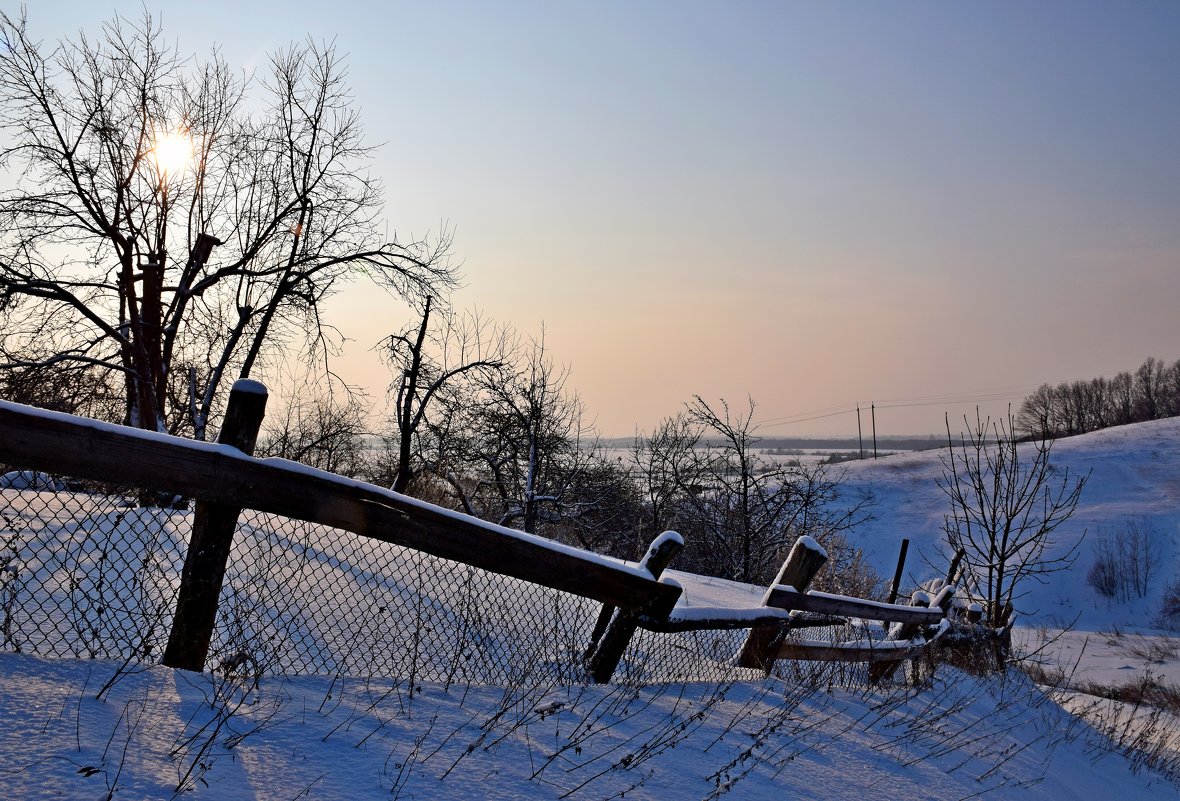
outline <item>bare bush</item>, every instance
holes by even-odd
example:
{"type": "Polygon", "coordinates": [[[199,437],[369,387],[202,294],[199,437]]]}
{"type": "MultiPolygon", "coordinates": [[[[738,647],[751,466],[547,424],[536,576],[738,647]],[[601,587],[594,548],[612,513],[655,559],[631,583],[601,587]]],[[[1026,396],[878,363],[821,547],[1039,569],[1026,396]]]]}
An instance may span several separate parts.
{"type": "Polygon", "coordinates": [[[863,550],[852,545],[844,533],[835,532],[821,538],[821,544],[829,556],[824,568],[817,574],[811,586],[815,590],[874,600],[884,600],[886,583],[867,560],[863,550]]]}
{"type": "Polygon", "coordinates": [[[769,581],[799,536],[810,535],[827,547],[838,535],[868,518],[868,500],[840,498],[840,471],[823,464],[785,465],[763,458],[757,445],[761,442],[754,419],[756,405],[751,397],[744,407],[732,407],[723,399],[712,406],[696,395],[681,415],[664,421],[653,436],[637,443],[632,460],[638,470],[644,499],[650,506],[651,518],[671,522],[685,538],[686,547],[676,566],[723,578],[760,584],[769,581]]]}
{"type": "Polygon", "coordinates": [[[1088,475],[1073,476],[1068,469],[1058,470],[1050,464],[1052,441],[1047,439],[1018,446],[1012,412],[999,422],[979,417],[978,409],[974,425],[963,419],[968,431],[955,439],[947,422],[949,450],[942,458],[943,472],[937,483],[950,502],[951,511],[944,519],[944,529],[951,552],[964,552],[963,566],[970,586],[974,586],[987,607],[986,623],[995,628],[1003,627],[1031,581],[1043,582],[1046,576],[1072,566],[1080,539],[1074,545],[1058,547],[1054,532],[1073,516],[1088,475]]]}
{"type": "MultiPolygon", "coordinates": [[[[1112,554],[1096,547],[1095,560],[1087,574],[1087,583],[1097,591],[1102,596],[1113,599],[1117,596],[1120,586],[1118,574],[1118,563],[1112,554]]],[[[1108,548],[1110,544],[1103,544],[1102,549],[1108,548]]]]}
{"type": "Polygon", "coordinates": [[[325,391],[313,375],[305,375],[302,380],[287,388],[285,403],[265,420],[256,450],[258,456],[283,458],[333,473],[354,477],[364,474],[367,469],[367,420],[368,410],[365,397],[354,389],[329,380],[325,391]]]}
{"type": "Polygon", "coordinates": [[[1119,531],[1101,531],[1093,544],[1095,560],[1087,574],[1087,582],[1104,597],[1120,601],[1146,597],[1155,565],[1159,563],[1162,556],[1161,545],[1150,521],[1144,517],[1130,518],[1119,531]]]}
{"type": "Polygon", "coordinates": [[[1137,636],[1130,638],[1124,649],[1126,653],[1147,662],[1161,664],[1176,658],[1179,649],[1177,641],[1167,637],[1154,637],[1137,636]]]}

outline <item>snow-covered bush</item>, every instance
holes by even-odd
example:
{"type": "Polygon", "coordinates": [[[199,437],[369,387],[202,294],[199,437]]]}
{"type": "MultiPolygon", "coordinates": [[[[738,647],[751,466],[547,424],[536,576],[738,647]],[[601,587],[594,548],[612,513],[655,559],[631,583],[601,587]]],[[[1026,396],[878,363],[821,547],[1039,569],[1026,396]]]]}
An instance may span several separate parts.
{"type": "Polygon", "coordinates": [[[868,561],[863,550],[854,546],[842,532],[837,532],[826,537],[821,537],[821,543],[828,556],[828,560],[812,582],[811,589],[868,599],[885,600],[887,584],[868,561]]]}

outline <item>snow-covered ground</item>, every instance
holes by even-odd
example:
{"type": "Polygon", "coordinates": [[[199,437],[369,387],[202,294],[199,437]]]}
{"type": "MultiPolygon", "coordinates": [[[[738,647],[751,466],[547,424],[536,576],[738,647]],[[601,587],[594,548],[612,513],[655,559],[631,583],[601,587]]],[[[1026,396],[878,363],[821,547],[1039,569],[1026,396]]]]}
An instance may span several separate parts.
{"type": "Polygon", "coordinates": [[[782,681],[667,685],[646,688],[526,685],[506,687],[441,686],[312,677],[264,679],[257,691],[206,675],[149,667],[121,677],[100,701],[94,697],[119,667],[109,661],[46,661],[24,655],[0,654],[0,778],[5,799],[156,799],[161,798],[262,799],[708,799],[724,795],[744,799],[810,798],[837,801],[996,798],[1145,801],[1175,796],[1175,787],[1147,772],[1131,773],[1124,758],[1105,750],[1098,735],[1019,676],[1002,683],[942,669],[933,685],[920,691],[860,692],[805,688],[782,681]]]}
{"type": "MultiPolygon", "coordinates": [[[[240,680],[141,667],[124,672],[117,661],[50,659],[0,652],[0,796],[7,798],[165,798],[181,793],[213,799],[378,798],[711,798],[732,791],[734,798],[966,798],[984,794],[999,798],[1156,799],[1176,796],[1176,787],[1113,752],[1085,721],[1116,716],[1175,751],[1175,727],[1149,709],[1075,694],[1053,696],[1083,716],[1069,715],[1025,678],[979,679],[942,667],[929,688],[861,691],[778,680],[755,682],[735,671],[712,683],[593,687],[561,684],[547,672],[524,674],[507,686],[388,681],[372,670],[366,678],[265,676],[257,689],[240,680]]],[[[1180,419],[1109,430],[1056,443],[1054,464],[1091,475],[1076,516],[1060,533],[1064,548],[1079,536],[1115,536],[1133,520],[1152,533],[1155,577],[1145,597],[1111,603],[1085,582],[1094,555],[1085,542],[1073,567],[1030,589],[1017,632],[1019,646],[1067,674],[1070,684],[1180,683],[1180,639],[1153,627],[1164,586],[1180,573],[1180,419]]],[[[941,571],[941,526],[947,503],[934,482],[942,469],[935,451],[849,464],[844,491],[873,495],[876,519],[850,534],[882,575],[891,575],[901,537],[911,539],[911,581],[916,582],[941,571]]],[[[757,606],[764,589],[667,571],[686,588],[682,603],[690,607],[757,606]]],[[[48,562],[21,567],[54,578],[68,596],[65,567],[48,562]]],[[[49,527],[37,536],[59,538],[72,529],[49,527]]],[[[283,573],[286,591],[307,576],[283,573]]],[[[170,584],[177,565],[156,568],[170,584]]],[[[100,516],[128,524],[121,509],[100,516]]],[[[48,497],[20,496],[50,510],[48,497]]],[[[353,557],[332,568],[337,572],[360,563],[353,557]]],[[[28,513],[22,526],[47,517],[28,513]]]]}

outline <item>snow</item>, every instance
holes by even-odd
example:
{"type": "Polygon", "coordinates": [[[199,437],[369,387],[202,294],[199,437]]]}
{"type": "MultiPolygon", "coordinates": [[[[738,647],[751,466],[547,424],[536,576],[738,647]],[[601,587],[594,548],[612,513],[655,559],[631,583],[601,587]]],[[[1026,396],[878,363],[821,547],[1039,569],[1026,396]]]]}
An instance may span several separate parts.
{"type": "MultiPolygon", "coordinates": [[[[1028,583],[1029,594],[1016,604],[1023,623],[1032,626],[1062,624],[1080,615],[1076,626],[1093,633],[1113,625],[1140,628],[1153,622],[1167,581],[1180,574],[1180,417],[1108,429],[1054,442],[1051,459],[1055,474],[1090,475],[1074,517],[1055,532],[1061,554],[1085,536],[1106,532],[1118,534],[1132,518],[1143,521],[1153,532],[1161,550],[1157,574],[1146,598],[1116,604],[1099,595],[1085,580],[1094,558],[1088,541],[1082,540],[1074,566],[1041,582],[1028,583]]],[[[840,492],[850,498],[871,494],[875,519],[849,532],[850,543],[863,549],[880,576],[892,575],[901,538],[912,540],[905,576],[914,587],[949,564],[949,552],[943,543],[942,524],[950,506],[934,480],[943,474],[939,457],[946,449],[903,454],[849,463],[840,492]]]]}
{"type": "MultiPolygon", "coordinates": [[[[1166,586],[1180,577],[1180,417],[1119,427],[1055,441],[1051,458],[1056,474],[1089,475],[1075,516],[1057,531],[1057,555],[1077,545],[1077,558],[1072,566],[1040,583],[1028,583],[1028,594],[1020,600],[1013,639],[1016,650],[1074,687],[1112,687],[1149,681],[1180,687],[1180,633],[1159,628],[1158,612],[1166,586]],[[1091,542],[1099,535],[1119,536],[1133,520],[1149,531],[1158,550],[1146,596],[1118,602],[1101,596],[1085,579],[1094,559],[1091,542]]],[[[891,575],[901,537],[912,539],[906,575],[913,586],[946,567],[950,555],[943,543],[942,524],[949,504],[934,481],[942,475],[941,450],[898,455],[849,464],[841,490],[853,497],[868,494],[875,500],[875,519],[849,533],[851,543],[862,548],[880,575],[891,575]]]]}
{"type": "Polygon", "coordinates": [[[739,608],[729,607],[714,607],[694,606],[692,607],[677,607],[670,616],[670,620],[679,621],[728,620],[751,621],[766,618],[779,618],[785,621],[789,620],[792,615],[792,611],[768,607],[739,608]]]}
{"type": "Polygon", "coordinates": [[[673,578],[684,588],[677,605],[677,614],[687,608],[700,607],[723,607],[736,608],[760,606],[765,589],[742,583],[714,577],[706,576],[670,569],[664,571],[663,576],[673,578]]]}
{"type": "Polygon", "coordinates": [[[235,381],[232,386],[231,391],[240,393],[255,394],[264,396],[268,395],[268,391],[265,385],[260,382],[254,380],[242,378],[235,381]]]}
{"type": "Polygon", "coordinates": [[[649,560],[662,549],[665,544],[669,543],[673,543],[682,548],[684,545],[684,541],[681,535],[674,531],[665,531],[653,540],[644,556],[639,563],[639,566],[650,572],[648,565],[649,560]]]}
{"type": "Polygon", "coordinates": [[[45,473],[27,470],[8,472],[0,476],[0,489],[60,491],[65,490],[65,485],[55,478],[45,473]]]}
{"type": "Polygon", "coordinates": [[[838,801],[990,797],[1040,800],[1137,801],[1174,797],[1174,788],[1145,771],[1134,775],[1122,757],[1097,750],[1098,736],[1022,679],[982,680],[946,669],[923,692],[828,691],[780,681],[667,685],[658,687],[525,685],[509,687],[450,687],[334,677],[265,677],[256,690],[248,683],[156,667],[122,674],[100,701],[95,695],[119,671],[117,662],[52,660],[0,653],[0,770],[7,798],[159,799],[173,797],[179,784],[184,798],[264,801],[297,799],[608,799],[711,799],[817,798],[838,801]]]}

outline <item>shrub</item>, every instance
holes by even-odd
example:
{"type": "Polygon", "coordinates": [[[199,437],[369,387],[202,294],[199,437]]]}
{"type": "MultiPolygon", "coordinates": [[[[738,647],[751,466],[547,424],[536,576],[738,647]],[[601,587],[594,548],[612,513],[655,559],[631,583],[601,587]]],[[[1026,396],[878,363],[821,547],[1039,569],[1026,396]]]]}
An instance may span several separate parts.
{"type": "Polygon", "coordinates": [[[1117,563],[1113,558],[1111,554],[1104,550],[1099,550],[1097,546],[1095,560],[1088,573],[1087,581],[1100,595],[1112,599],[1118,594],[1119,586],[1119,581],[1117,563]]]}
{"type": "Polygon", "coordinates": [[[1087,581],[1097,592],[1107,598],[1127,601],[1133,598],[1146,596],[1153,570],[1161,558],[1160,546],[1150,521],[1145,518],[1130,518],[1120,530],[1101,532],[1093,544],[1095,560],[1087,574],[1087,581]]]}

